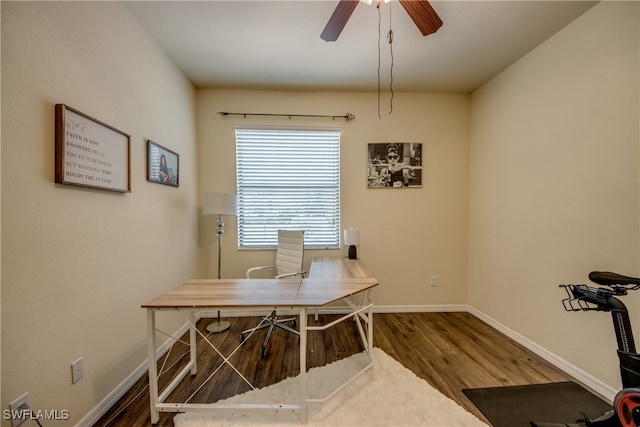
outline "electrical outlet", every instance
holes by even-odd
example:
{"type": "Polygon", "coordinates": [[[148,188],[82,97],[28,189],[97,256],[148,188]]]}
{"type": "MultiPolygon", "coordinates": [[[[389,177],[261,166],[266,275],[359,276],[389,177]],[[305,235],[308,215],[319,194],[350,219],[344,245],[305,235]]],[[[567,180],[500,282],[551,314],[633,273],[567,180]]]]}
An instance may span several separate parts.
{"type": "Polygon", "coordinates": [[[72,382],[73,384],[77,383],[80,379],[82,379],[84,374],[83,369],[83,359],[81,356],[80,358],[73,362],[71,366],[72,376],[72,382]]]}
{"type": "Polygon", "coordinates": [[[438,276],[436,275],[432,275],[431,278],[431,286],[436,287],[438,286],[438,276]]]}
{"type": "Polygon", "coordinates": [[[24,394],[9,404],[10,411],[10,415],[11,423],[12,427],[16,427],[22,424],[27,418],[30,414],[31,410],[29,406],[29,399],[28,392],[25,392],[24,394]]]}

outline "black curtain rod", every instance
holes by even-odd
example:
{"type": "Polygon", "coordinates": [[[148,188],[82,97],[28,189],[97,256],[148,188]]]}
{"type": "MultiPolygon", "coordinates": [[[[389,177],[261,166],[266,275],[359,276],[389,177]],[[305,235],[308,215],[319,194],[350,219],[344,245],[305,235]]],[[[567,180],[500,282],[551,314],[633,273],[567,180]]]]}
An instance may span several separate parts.
{"type": "Polygon", "coordinates": [[[240,113],[222,112],[218,112],[218,114],[223,116],[236,115],[244,116],[245,118],[248,116],[262,116],[283,117],[287,117],[291,119],[293,117],[302,117],[325,118],[330,118],[334,120],[337,118],[342,119],[349,121],[355,119],[355,115],[348,113],[344,115],[340,116],[336,115],[316,115],[294,114],[281,114],[259,113],[240,113]]]}

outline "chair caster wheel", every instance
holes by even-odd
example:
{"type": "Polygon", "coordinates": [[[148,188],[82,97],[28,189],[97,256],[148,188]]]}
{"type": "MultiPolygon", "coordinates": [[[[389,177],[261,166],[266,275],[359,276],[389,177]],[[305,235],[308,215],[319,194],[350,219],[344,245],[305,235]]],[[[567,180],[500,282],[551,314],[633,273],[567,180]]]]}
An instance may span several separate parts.
{"type": "Polygon", "coordinates": [[[268,358],[269,356],[269,352],[267,348],[265,347],[264,346],[261,350],[261,358],[268,358]]]}

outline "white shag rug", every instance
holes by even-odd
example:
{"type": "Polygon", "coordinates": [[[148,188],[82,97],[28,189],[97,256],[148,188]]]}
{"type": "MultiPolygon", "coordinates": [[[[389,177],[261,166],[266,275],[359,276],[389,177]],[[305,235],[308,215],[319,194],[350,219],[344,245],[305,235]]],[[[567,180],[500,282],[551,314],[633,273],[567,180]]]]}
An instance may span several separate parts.
{"type": "MultiPolygon", "coordinates": [[[[308,404],[307,426],[342,426],[346,427],[367,426],[475,427],[488,427],[485,423],[444,395],[378,348],[373,348],[374,366],[328,400],[320,403],[312,402],[308,404]]],[[[179,427],[252,426],[292,426],[301,424],[299,414],[284,410],[264,413],[209,413],[197,412],[178,414],[174,417],[174,426],[179,427]]],[[[309,398],[323,398],[335,390],[342,382],[367,365],[367,357],[361,353],[321,367],[310,369],[307,374],[309,398]]],[[[299,388],[296,376],[273,385],[229,398],[220,403],[299,403],[297,395],[299,388]]]]}

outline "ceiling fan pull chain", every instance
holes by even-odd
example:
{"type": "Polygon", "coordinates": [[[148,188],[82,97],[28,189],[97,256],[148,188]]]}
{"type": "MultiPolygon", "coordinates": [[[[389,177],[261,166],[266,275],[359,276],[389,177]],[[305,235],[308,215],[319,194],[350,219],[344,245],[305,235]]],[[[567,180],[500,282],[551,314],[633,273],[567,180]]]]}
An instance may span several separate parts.
{"type": "Polygon", "coordinates": [[[391,60],[390,69],[390,82],[389,86],[390,90],[390,104],[389,115],[393,112],[393,100],[394,96],[393,85],[393,68],[394,64],[393,49],[393,42],[392,19],[392,11],[393,7],[390,3],[389,8],[389,27],[388,40],[390,48],[390,56],[391,60]]]}
{"type": "Polygon", "coordinates": [[[378,1],[377,5],[378,19],[378,56],[377,79],[377,100],[378,114],[378,118],[381,119],[380,109],[381,91],[381,76],[380,72],[381,66],[381,12],[379,3],[378,1]]]}
{"type": "Polygon", "coordinates": [[[393,75],[394,62],[393,51],[393,33],[390,29],[389,34],[390,56],[391,57],[390,72],[390,82],[389,86],[390,92],[390,106],[389,113],[387,114],[391,114],[393,110],[393,101],[394,95],[393,84],[394,80],[393,75]]]}

